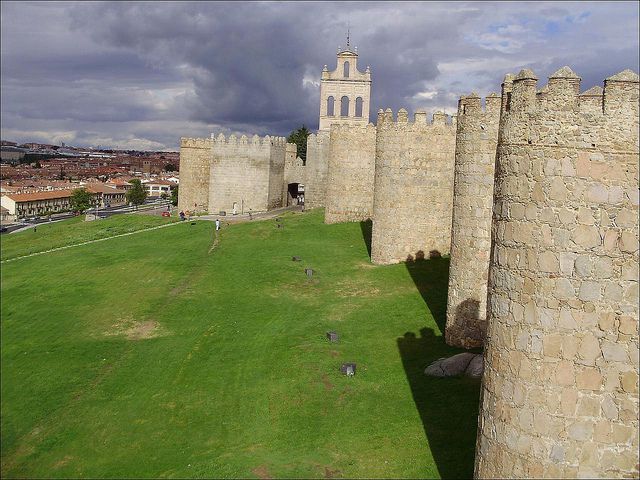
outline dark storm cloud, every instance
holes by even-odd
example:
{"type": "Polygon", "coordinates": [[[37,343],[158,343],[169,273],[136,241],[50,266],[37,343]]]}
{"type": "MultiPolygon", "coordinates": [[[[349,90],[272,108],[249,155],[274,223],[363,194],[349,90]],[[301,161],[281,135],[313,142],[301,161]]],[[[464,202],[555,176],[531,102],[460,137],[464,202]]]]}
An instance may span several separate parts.
{"type": "Polygon", "coordinates": [[[566,63],[583,78],[583,90],[628,67],[638,71],[638,4],[634,2],[534,3],[339,2],[202,2],[2,3],[2,137],[19,141],[36,140],[152,148],[177,148],[179,136],[206,136],[212,131],[285,135],[303,123],[313,129],[317,128],[319,104],[319,78],[323,64],[334,69],[337,46],[345,43],[346,28],[350,24],[353,43],[359,47],[359,70],[370,64],[373,78],[371,120],[375,121],[376,109],[385,107],[454,111],[458,96],[474,90],[483,95],[499,90],[504,73],[532,67],[541,80],[566,63]]]}

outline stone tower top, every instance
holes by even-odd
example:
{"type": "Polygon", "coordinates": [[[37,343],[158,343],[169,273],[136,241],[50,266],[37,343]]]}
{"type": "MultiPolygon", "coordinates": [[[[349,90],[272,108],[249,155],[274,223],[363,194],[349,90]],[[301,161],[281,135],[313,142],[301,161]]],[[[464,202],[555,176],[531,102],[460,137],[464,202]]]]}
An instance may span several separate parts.
{"type": "Polygon", "coordinates": [[[336,69],[331,71],[325,66],[322,71],[321,80],[319,130],[328,131],[332,123],[347,124],[353,124],[366,126],[369,121],[371,78],[371,73],[368,65],[364,72],[359,71],[357,67],[358,56],[357,47],[350,46],[350,39],[347,35],[347,47],[338,46],[336,69]]]}

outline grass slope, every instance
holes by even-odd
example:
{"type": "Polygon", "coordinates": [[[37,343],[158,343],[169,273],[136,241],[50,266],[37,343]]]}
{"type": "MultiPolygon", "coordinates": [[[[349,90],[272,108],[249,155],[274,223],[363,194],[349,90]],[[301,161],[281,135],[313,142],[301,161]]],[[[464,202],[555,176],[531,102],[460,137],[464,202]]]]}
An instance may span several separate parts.
{"type": "Polygon", "coordinates": [[[147,215],[124,214],[89,222],[84,222],[84,215],[70,219],[57,222],[38,224],[36,231],[30,229],[17,233],[1,235],[0,240],[0,259],[4,260],[64,246],[118,235],[177,221],[176,219],[147,215]]]}
{"type": "Polygon", "coordinates": [[[234,225],[221,231],[219,244],[212,250],[213,223],[190,223],[12,262],[2,266],[1,477],[412,477],[470,477],[472,473],[480,382],[464,378],[442,380],[424,377],[423,369],[431,361],[458,351],[445,345],[441,333],[446,301],[448,260],[440,259],[376,268],[369,263],[366,241],[370,224],[322,225],[322,210],[282,216],[284,228],[276,229],[274,220],[234,225]],[[357,361],[357,375],[350,379],[339,374],[339,365],[345,361],[357,361]],[[329,330],[339,331],[340,343],[329,344],[324,335],[329,330]],[[309,281],[303,273],[307,265],[317,271],[309,281]],[[303,262],[291,262],[292,255],[300,256],[303,262]]]}

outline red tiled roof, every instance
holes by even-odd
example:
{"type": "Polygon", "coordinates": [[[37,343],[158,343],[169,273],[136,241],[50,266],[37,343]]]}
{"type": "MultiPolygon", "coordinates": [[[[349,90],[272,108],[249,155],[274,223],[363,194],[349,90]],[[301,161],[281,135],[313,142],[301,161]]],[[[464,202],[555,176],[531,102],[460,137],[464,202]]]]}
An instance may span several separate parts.
{"type": "Polygon", "coordinates": [[[68,189],[64,190],[43,191],[30,193],[12,193],[5,195],[16,202],[22,202],[42,200],[62,198],[71,197],[73,193],[73,190],[68,189]]]}
{"type": "Polygon", "coordinates": [[[92,193],[105,193],[116,194],[120,193],[124,194],[126,190],[120,190],[110,186],[104,184],[98,183],[91,183],[86,185],[87,190],[92,193]]]}

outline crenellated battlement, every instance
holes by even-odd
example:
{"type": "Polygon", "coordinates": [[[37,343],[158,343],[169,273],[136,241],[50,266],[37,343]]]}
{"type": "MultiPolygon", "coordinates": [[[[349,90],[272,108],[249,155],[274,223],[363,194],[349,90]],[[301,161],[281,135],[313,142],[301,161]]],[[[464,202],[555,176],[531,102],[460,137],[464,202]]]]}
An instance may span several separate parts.
{"type": "Polygon", "coordinates": [[[432,114],[431,122],[427,122],[427,113],[423,110],[417,110],[414,114],[413,121],[409,121],[409,115],[407,110],[403,108],[399,109],[395,118],[392,110],[388,108],[385,110],[379,109],[377,119],[377,128],[389,128],[394,126],[398,128],[414,129],[416,128],[420,129],[438,126],[452,128],[455,132],[455,127],[456,121],[455,116],[450,116],[443,112],[437,111],[432,114]]]}
{"type": "Polygon", "coordinates": [[[459,122],[462,122],[470,117],[481,118],[491,117],[493,119],[498,119],[501,107],[501,98],[498,94],[494,93],[489,94],[485,99],[484,106],[482,103],[482,98],[476,93],[474,92],[467,96],[461,96],[458,103],[457,117],[459,122]]]}
{"type": "Polygon", "coordinates": [[[207,138],[199,138],[181,137],[180,144],[181,148],[211,148],[212,144],[212,140],[207,138]]]}
{"type": "Polygon", "coordinates": [[[503,84],[503,111],[511,113],[519,112],[538,113],[552,113],[556,111],[572,111],[586,113],[595,113],[596,108],[601,102],[601,112],[608,115],[636,111],[638,107],[638,89],[639,79],[638,75],[630,70],[623,71],[604,80],[604,88],[594,87],[581,94],[580,89],[581,78],[572,71],[569,67],[565,66],[549,76],[547,84],[538,89],[538,79],[530,69],[523,69],[514,77],[508,74],[503,84]]]}
{"type": "Polygon", "coordinates": [[[286,137],[272,136],[267,135],[263,137],[256,135],[249,137],[245,135],[238,137],[234,134],[232,134],[227,137],[221,133],[216,136],[213,132],[211,135],[211,140],[215,146],[221,146],[225,145],[230,146],[235,146],[244,145],[256,147],[272,147],[270,146],[287,147],[286,137]]]}

